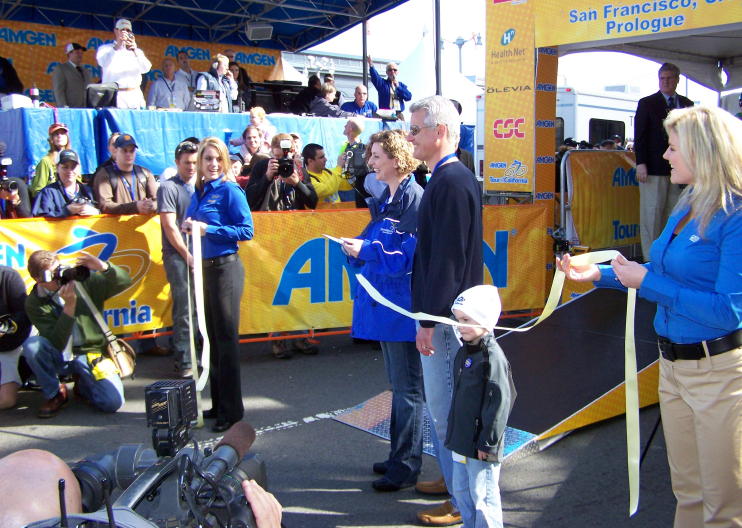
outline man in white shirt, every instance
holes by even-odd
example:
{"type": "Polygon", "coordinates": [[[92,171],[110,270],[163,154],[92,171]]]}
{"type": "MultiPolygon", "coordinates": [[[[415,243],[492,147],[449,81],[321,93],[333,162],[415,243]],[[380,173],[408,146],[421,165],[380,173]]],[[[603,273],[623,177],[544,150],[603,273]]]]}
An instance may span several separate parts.
{"type": "Polygon", "coordinates": [[[175,75],[176,67],[175,59],[168,57],[163,60],[162,69],[163,74],[150,87],[147,100],[147,106],[150,107],[186,110],[190,100],[190,93],[187,85],[183,79],[175,75]]]}
{"type": "Polygon", "coordinates": [[[189,92],[193,92],[195,89],[198,73],[190,67],[189,58],[186,51],[180,50],[177,55],[177,59],[179,68],[175,75],[183,80],[189,88],[189,92]]]}
{"type": "Polygon", "coordinates": [[[116,23],[114,28],[115,42],[111,44],[105,44],[99,47],[96,58],[102,70],[102,83],[116,82],[118,84],[117,103],[117,108],[139,109],[145,107],[145,102],[140,87],[142,81],[141,75],[147,73],[151,68],[151,64],[142,50],[137,47],[130,20],[120,18],[116,23]]]}

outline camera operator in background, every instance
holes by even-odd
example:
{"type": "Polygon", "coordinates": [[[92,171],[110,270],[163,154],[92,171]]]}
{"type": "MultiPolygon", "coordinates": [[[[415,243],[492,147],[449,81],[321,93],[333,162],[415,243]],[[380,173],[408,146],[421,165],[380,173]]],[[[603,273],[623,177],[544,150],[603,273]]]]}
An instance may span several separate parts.
{"type": "Polygon", "coordinates": [[[22,350],[22,345],[29,335],[31,328],[31,324],[25,312],[26,290],[20,274],[12,268],[5,266],[0,266],[0,409],[8,409],[15,406],[17,392],[21,384],[21,379],[18,372],[17,366],[22,350]]]}
{"type": "Polygon", "coordinates": [[[145,101],[140,87],[142,80],[142,75],[150,71],[152,65],[143,52],[137,45],[131,22],[126,19],[118,19],[113,30],[115,38],[113,43],[100,45],[96,55],[97,62],[101,68],[101,83],[108,83],[115,82],[118,86],[116,99],[118,108],[139,109],[145,107],[145,101]]]}
{"type": "Polygon", "coordinates": [[[24,181],[20,178],[12,177],[7,176],[8,169],[12,164],[12,159],[4,156],[7,147],[5,143],[0,140],[0,218],[4,219],[13,218],[26,218],[31,216],[31,206],[28,188],[24,181]]]}
{"type": "Polygon", "coordinates": [[[253,168],[246,192],[250,209],[254,211],[276,211],[310,209],[315,209],[318,201],[317,194],[312,184],[302,178],[301,157],[296,155],[295,145],[290,134],[276,134],[271,141],[271,149],[273,157],[259,161],[253,168]]]}
{"type": "Polygon", "coordinates": [[[41,418],[52,418],[69,401],[66,385],[59,382],[59,375],[72,375],[75,383],[74,394],[84,399],[102,412],[115,412],[124,404],[123,385],[113,362],[105,356],[107,340],[86,303],[78,298],[76,288],[83,288],[101,313],[105,300],[125,290],[132,282],[125,269],[82,252],[74,268],[63,268],[56,254],[45,250],[37,250],[28,258],[28,273],[36,282],[26,300],[26,312],[40,335],[27,339],[23,353],[47,401],[39,409],[37,416],[41,418]]]}
{"type": "Polygon", "coordinates": [[[32,211],[34,217],[44,217],[63,218],[69,216],[83,216],[99,214],[98,210],[94,205],[93,190],[87,185],[78,182],[78,176],[79,158],[74,150],[64,150],[59,155],[59,161],[57,165],[57,179],[45,187],[36,197],[32,211]]]}

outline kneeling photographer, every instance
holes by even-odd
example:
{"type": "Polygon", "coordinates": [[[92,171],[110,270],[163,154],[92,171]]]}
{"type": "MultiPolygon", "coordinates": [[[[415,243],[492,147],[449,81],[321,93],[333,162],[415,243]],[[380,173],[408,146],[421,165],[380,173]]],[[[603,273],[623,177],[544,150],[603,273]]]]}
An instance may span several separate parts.
{"type": "Polygon", "coordinates": [[[78,298],[77,288],[85,292],[99,312],[103,311],[104,301],[126,289],[131,284],[131,278],[124,269],[83,252],[73,268],[62,266],[57,256],[50,251],[38,250],[31,254],[28,261],[28,272],[36,282],[26,301],[26,312],[40,335],[26,340],[23,353],[37,380],[47,401],[40,408],[37,415],[41,418],[52,418],[68,401],[67,386],[59,381],[59,375],[72,375],[75,382],[74,391],[75,395],[87,400],[95,407],[104,412],[115,412],[124,404],[123,386],[115,364],[106,355],[108,341],[87,304],[78,298]]]}
{"type": "Polygon", "coordinates": [[[295,145],[290,134],[281,133],[274,136],[271,141],[272,158],[260,161],[254,166],[246,191],[249,206],[252,211],[276,211],[310,209],[316,209],[318,198],[316,192],[312,184],[303,179],[301,159],[296,153],[295,145]]]}

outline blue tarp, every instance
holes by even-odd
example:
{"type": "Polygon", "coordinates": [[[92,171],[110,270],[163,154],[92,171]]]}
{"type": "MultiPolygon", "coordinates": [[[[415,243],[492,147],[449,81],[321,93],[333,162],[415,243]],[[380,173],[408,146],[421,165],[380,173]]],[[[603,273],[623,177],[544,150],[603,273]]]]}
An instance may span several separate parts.
{"type": "MultiPolygon", "coordinates": [[[[92,173],[100,162],[108,158],[106,145],[109,134],[114,131],[126,132],[133,135],[138,144],[137,163],[159,174],[167,167],[172,166],[176,145],[189,135],[201,138],[212,135],[225,139],[226,135],[240,135],[249,122],[249,114],[231,114],[105,109],[99,111],[91,109],[58,109],[59,119],[69,127],[73,148],[80,154],[82,174],[92,173]]],[[[26,177],[33,172],[35,166],[48,150],[48,128],[55,120],[51,109],[17,109],[0,112],[0,139],[8,145],[6,156],[13,157],[14,163],[9,172],[11,176],[26,177]]],[[[304,117],[286,114],[271,114],[267,119],[281,132],[295,132],[300,134],[304,144],[312,142],[324,146],[329,166],[334,166],[345,138],[342,133],[346,118],[304,117]]],[[[361,137],[363,141],[383,127],[379,119],[366,119],[365,129],[361,137]]],[[[400,128],[403,123],[391,123],[392,128],[400,128]]]]}

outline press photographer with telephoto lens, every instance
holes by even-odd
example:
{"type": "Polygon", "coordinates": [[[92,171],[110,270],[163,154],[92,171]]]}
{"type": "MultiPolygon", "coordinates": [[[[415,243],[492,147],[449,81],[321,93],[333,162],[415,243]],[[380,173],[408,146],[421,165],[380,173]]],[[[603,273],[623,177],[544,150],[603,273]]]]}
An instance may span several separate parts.
{"type": "Polygon", "coordinates": [[[23,354],[32,370],[46,400],[36,415],[41,418],[52,418],[69,400],[66,384],[59,382],[59,375],[72,375],[75,383],[74,393],[102,412],[116,412],[124,404],[124,389],[116,366],[106,353],[108,342],[89,307],[79,297],[78,288],[85,292],[100,313],[105,300],[125,290],[131,283],[131,278],[125,269],[81,251],[74,267],[63,266],[56,254],[45,250],[37,250],[28,257],[28,273],[36,282],[26,300],[26,312],[40,334],[26,340],[23,354]]]}

